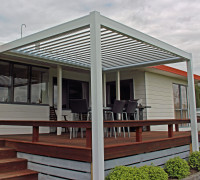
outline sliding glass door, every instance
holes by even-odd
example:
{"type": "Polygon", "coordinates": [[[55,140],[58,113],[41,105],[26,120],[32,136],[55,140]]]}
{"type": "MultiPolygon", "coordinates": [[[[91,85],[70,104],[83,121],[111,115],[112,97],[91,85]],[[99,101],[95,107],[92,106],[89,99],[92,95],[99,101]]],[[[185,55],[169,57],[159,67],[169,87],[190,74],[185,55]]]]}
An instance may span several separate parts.
{"type": "MultiPolygon", "coordinates": [[[[86,99],[89,105],[89,83],[87,82],[74,80],[66,79],[62,79],[62,108],[65,109],[70,109],[69,100],[72,99],[86,99]]],[[[54,89],[53,91],[54,93],[54,106],[56,109],[57,105],[57,78],[55,78],[53,79],[54,87],[53,85],[54,89]]]]}
{"type": "Polygon", "coordinates": [[[178,119],[187,119],[189,115],[188,114],[188,105],[187,90],[187,86],[178,84],[173,84],[173,88],[174,102],[175,118],[178,119]]]}

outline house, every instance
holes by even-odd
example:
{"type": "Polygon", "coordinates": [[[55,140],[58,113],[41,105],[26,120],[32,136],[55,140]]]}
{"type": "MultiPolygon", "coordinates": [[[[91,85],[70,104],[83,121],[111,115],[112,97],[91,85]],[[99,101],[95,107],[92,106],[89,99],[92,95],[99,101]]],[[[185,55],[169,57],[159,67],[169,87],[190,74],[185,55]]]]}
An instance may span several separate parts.
{"type": "MultiPolygon", "coordinates": [[[[0,119],[5,120],[49,120],[49,105],[57,106],[57,69],[47,65],[42,65],[35,63],[22,62],[19,60],[13,59],[1,58],[0,63],[0,74],[1,72],[0,81],[1,85],[0,92],[0,107],[1,115],[0,119]]],[[[128,71],[122,71],[120,75],[121,99],[127,100],[132,99],[139,99],[139,104],[152,106],[151,108],[145,109],[143,119],[167,119],[176,118],[185,119],[189,117],[188,107],[187,84],[187,73],[183,71],[164,65],[156,66],[144,68],[131,69],[128,71]],[[180,106],[185,108],[179,108],[180,104],[175,105],[175,101],[184,103],[186,104],[180,106]],[[174,96],[176,92],[179,96],[174,96]]],[[[85,71],[74,72],[73,70],[68,69],[63,71],[62,84],[62,100],[63,114],[67,114],[70,119],[71,113],[69,107],[69,99],[75,99],[86,98],[90,103],[89,82],[89,72],[85,71]]],[[[107,92],[106,105],[112,104],[116,98],[116,72],[109,73],[106,73],[106,80],[107,92]]],[[[15,128],[7,126],[9,127],[0,127],[0,134],[19,134],[30,133],[33,131],[28,128],[15,128]]],[[[196,83],[200,82],[200,76],[196,75],[194,77],[196,83]]],[[[43,128],[40,132],[49,132],[49,128],[43,128]]],[[[159,129],[157,126],[157,130],[163,130],[163,126],[159,129]]]]}
{"type": "MultiPolygon", "coordinates": [[[[112,104],[114,99],[140,99],[140,104],[152,107],[144,110],[144,119],[163,119],[184,118],[188,117],[188,100],[186,95],[189,94],[190,113],[192,134],[192,140],[193,150],[198,150],[198,137],[194,87],[194,82],[200,81],[200,76],[193,76],[192,65],[192,59],[190,54],[163,42],[109,19],[101,15],[97,12],[93,12],[86,16],[78,19],[46,30],[0,46],[0,120],[42,120],[49,121],[49,106],[54,105],[57,109],[57,115],[58,121],[62,121],[64,112],[70,120],[71,116],[69,109],[69,99],[75,99],[82,98],[87,99],[92,108],[92,149],[93,173],[94,179],[104,179],[103,111],[103,106],[112,104]],[[187,62],[188,75],[183,71],[165,66],[158,66],[158,65],[176,62],[187,62]],[[187,82],[188,78],[188,91],[186,87],[187,82]],[[180,99],[181,104],[178,103],[180,99]]],[[[32,129],[28,127],[20,127],[0,126],[0,133],[5,134],[32,133],[32,129]]],[[[41,133],[47,133],[51,130],[47,127],[40,128],[41,133]]],[[[58,128],[56,133],[61,134],[61,128],[58,128]]]]}

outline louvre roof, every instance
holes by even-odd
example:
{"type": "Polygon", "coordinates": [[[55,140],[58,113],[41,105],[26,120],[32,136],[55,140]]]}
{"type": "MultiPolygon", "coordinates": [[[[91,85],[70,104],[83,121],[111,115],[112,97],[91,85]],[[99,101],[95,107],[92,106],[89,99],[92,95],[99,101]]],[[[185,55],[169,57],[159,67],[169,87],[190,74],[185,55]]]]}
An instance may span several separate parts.
{"type": "MultiPolygon", "coordinates": [[[[37,33],[0,46],[0,53],[19,56],[27,58],[33,58],[36,60],[42,61],[70,66],[80,67],[88,69],[90,68],[90,26],[91,20],[91,14],[86,16],[60,25],[37,33]]],[[[100,15],[101,35],[101,49],[102,65],[103,71],[126,68],[132,67],[149,66],[167,63],[171,63],[189,60],[192,55],[172,46],[147,35],[117,22],[100,15]]]]}

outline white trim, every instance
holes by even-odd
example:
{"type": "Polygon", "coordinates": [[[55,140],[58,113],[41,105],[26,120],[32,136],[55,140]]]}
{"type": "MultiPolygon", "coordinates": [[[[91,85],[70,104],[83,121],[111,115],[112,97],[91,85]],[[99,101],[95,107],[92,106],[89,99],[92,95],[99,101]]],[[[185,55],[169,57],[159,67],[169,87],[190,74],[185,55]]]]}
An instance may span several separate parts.
{"type": "MultiPolygon", "coordinates": [[[[58,97],[57,102],[57,121],[61,121],[62,119],[62,66],[58,65],[57,68],[57,88],[58,86],[57,90],[58,88],[57,97],[58,97]]],[[[57,135],[61,135],[61,131],[62,129],[63,128],[59,127],[57,129],[57,135]]]]}
{"type": "Polygon", "coordinates": [[[116,74],[116,99],[119,100],[120,100],[120,71],[117,71],[116,74]]]}

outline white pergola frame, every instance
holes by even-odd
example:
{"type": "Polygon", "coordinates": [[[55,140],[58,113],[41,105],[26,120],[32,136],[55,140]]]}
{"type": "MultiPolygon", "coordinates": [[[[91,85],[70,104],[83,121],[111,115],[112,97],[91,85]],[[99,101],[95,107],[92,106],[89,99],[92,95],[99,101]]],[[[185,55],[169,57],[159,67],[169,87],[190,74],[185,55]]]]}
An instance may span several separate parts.
{"type": "Polygon", "coordinates": [[[189,99],[191,123],[192,141],[192,147],[193,151],[199,151],[197,124],[195,99],[194,82],[192,63],[192,55],[190,54],[138,31],[110,19],[103,16],[98,12],[95,11],[86,16],[60,25],[37,33],[0,46],[0,54],[20,57],[48,63],[56,64],[58,68],[58,83],[59,87],[58,100],[58,120],[61,120],[62,110],[62,99],[61,94],[62,80],[62,66],[68,66],[91,70],[91,92],[92,114],[92,153],[93,179],[104,179],[104,148],[103,125],[103,103],[102,80],[102,72],[104,72],[103,81],[104,79],[104,93],[105,91],[105,82],[106,76],[105,72],[110,71],[117,71],[118,82],[120,74],[119,70],[137,67],[141,67],[172,63],[185,61],[187,63],[189,99]]]}

